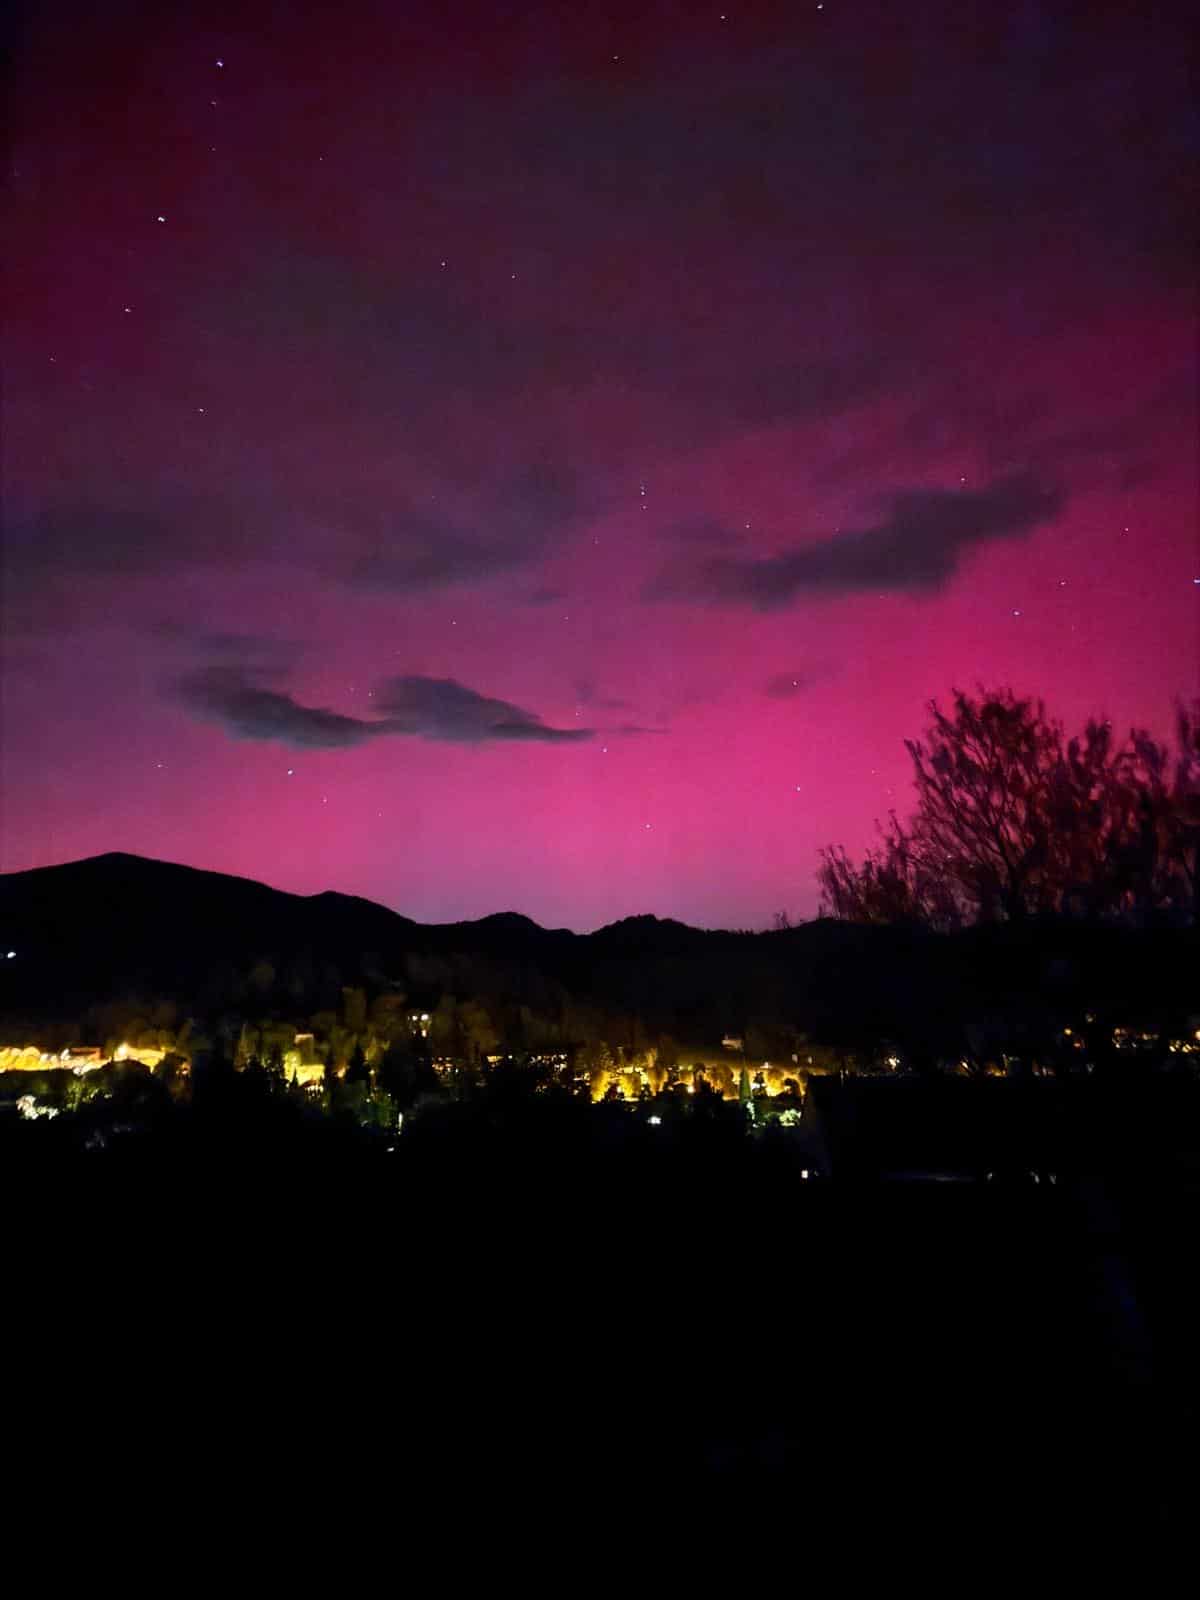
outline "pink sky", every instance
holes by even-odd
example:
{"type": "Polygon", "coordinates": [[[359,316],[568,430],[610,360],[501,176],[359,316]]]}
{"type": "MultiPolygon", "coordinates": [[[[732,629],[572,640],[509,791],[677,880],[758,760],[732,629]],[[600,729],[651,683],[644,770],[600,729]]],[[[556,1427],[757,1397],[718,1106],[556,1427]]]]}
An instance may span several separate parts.
{"type": "Polygon", "coordinates": [[[703,11],[649,6],[596,23],[547,14],[500,30],[485,10],[437,8],[402,41],[387,14],[364,7],[359,29],[189,15],[33,20],[18,60],[14,165],[21,243],[5,400],[1,868],[9,871],[109,850],[137,851],[309,892],[336,887],[432,922],[510,909],[581,930],[642,910],[707,925],[766,926],[775,910],[813,914],[818,847],[869,843],[874,818],[908,802],[907,736],[921,731],[927,699],[982,682],[1039,694],[1070,724],[1094,712],[1168,731],[1173,699],[1200,689],[1194,302],[1187,268],[1180,18],[1039,12],[957,33],[918,7],[901,28],[888,10],[739,11],[736,41],[703,11]],[[468,724],[446,722],[444,680],[467,692],[468,724]],[[350,720],[319,731],[320,708],[350,720]]]}

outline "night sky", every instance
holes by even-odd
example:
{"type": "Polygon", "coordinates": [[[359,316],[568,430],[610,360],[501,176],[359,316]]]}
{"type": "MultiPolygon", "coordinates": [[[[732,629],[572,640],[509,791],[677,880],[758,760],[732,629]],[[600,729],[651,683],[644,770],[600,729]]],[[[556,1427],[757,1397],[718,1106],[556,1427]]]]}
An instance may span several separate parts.
{"type": "Polygon", "coordinates": [[[982,682],[1040,694],[1070,723],[1091,712],[1168,731],[1174,697],[1196,691],[1200,614],[1196,519],[1195,127],[1185,6],[885,4],[387,5],[193,7],[183,4],[30,7],[15,48],[9,126],[16,239],[10,252],[4,432],[3,870],[123,849],[257,878],[299,893],[339,888],[433,922],[510,909],[581,930],[643,910],[707,925],[765,927],[776,910],[813,914],[818,846],[868,844],[875,819],[910,794],[903,738],[922,729],[927,699],[982,682]]]}

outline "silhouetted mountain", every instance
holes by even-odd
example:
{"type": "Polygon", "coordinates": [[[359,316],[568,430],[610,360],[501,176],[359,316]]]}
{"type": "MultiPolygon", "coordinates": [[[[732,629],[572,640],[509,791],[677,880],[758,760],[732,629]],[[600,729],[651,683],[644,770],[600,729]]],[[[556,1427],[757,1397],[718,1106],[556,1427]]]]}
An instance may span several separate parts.
{"type": "Polygon", "coordinates": [[[0,960],[0,1015],[9,1019],[71,1019],[97,1003],[130,996],[170,1000],[185,1014],[307,1012],[340,1005],[343,985],[409,993],[428,1005],[443,993],[525,1011],[573,1038],[602,1027],[599,1037],[619,1038],[637,1028],[696,1044],[756,1027],[774,1055],[794,1029],[852,1050],[863,1041],[895,1036],[912,1053],[944,1054],[961,1048],[964,1024],[1002,1020],[1008,1029],[1088,1009],[1129,1018],[1150,1009],[1159,1015],[1192,1007],[1200,946],[1196,932],[1143,933],[1066,924],[986,927],[950,936],[821,920],[763,934],[710,931],[649,915],[627,917],[588,935],[545,929],[516,912],[442,925],[423,925],[366,899],[330,892],[301,897],[243,878],[117,853],[0,877],[0,952],[17,952],[0,960]]]}
{"type": "Polygon", "coordinates": [[[612,948],[658,949],[663,950],[685,948],[712,935],[672,919],[661,919],[651,914],[642,914],[624,918],[602,927],[591,936],[597,943],[612,948]]]}

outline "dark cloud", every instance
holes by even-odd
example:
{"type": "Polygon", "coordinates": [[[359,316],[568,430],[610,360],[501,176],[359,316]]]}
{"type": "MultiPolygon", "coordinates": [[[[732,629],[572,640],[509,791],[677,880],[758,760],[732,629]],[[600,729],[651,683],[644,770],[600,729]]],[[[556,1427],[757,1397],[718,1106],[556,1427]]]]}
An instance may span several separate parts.
{"type": "Polygon", "coordinates": [[[164,555],[171,551],[170,530],[162,519],[143,510],[78,504],[49,508],[10,529],[5,545],[5,568],[11,573],[58,573],[64,570],[102,575],[134,574],[160,565],[164,555]]]}
{"type": "MultiPolygon", "coordinates": [[[[515,441],[500,461],[446,459],[412,467],[421,493],[399,494],[387,473],[377,477],[379,444],[354,447],[332,481],[324,464],[303,459],[291,448],[247,454],[239,481],[184,489],[149,478],[141,482],[136,505],[114,483],[97,481],[91,490],[9,516],[3,548],[4,577],[13,595],[36,597],[80,576],[98,587],[128,578],[212,569],[241,572],[256,563],[281,561],[354,588],[379,591],[424,590],[483,580],[534,565],[557,545],[572,520],[597,508],[597,490],[581,485],[577,472],[541,440],[515,441]]],[[[105,474],[89,466],[80,475],[100,479],[105,474]]]]}
{"type": "Polygon", "coordinates": [[[888,517],[873,526],[841,534],[770,557],[717,558],[689,570],[664,573],[650,586],[650,598],[687,596],[767,610],[787,605],[799,595],[834,596],[863,592],[934,593],[947,586],[972,548],[986,543],[1022,537],[1057,514],[1064,503],[1061,493],[1024,474],[995,481],[981,490],[913,490],[892,495],[888,517]]]}
{"type": "Polygon", "coordinates": [[[325,709],[305,706],[286,693],[263,687],[246,669],[236,666],[212,666],[181,677],[174,686],[175,696],[201,719],[220,723],[233,737],[248,740],[274,740],[303,749],[336,749],[353,747],[390,730],[386,724],[366,722],[325,709]]]}
{"type": "Polygon", "coordinates": [[[1197,394],[1194,362],[1177,366],[1139,406],[1079,421],[1073,427],[1050,428],[1025,440],[1017,425],[992,444],[992,459],[999,464],[1011,461],[1014,440],[1029,468],[1082,488],[1114,482],[1121,486],[1148,481],[1155,476],[1162,458],[1176,448],[1176,440],[1194,438],[1197,394]]]}
{"type": "Polygon", "coordinates": [[[338,557],[336,574],[355,587],[379,590],[420,590],[482,580],[535,563],[551,549],[570,521],[585,508],[573,474],[565,467],[536,458],[518,471],[508,470],[498,478],[465,491],[453,485],[444,498],[453,509],[445,514],[405,507],[397,511],[351,513],[341,523],[348,536],[349,555],[338,557]]]}
{"type": "MultiPolygon", "coordinates": [[[[407,280],[347,261],[344,251],[282,250],[263,240],[231,283],[197,282],[195,292],[225,331],[241,340],[303,356],[308,369],[352,372],[338,396],[343,409],[368,418],[390,412],[441,461],[456,454],[457,439],[441,413],[465,394],[487,407],[498,430],[514,429],[523,446],[558,423],[561,406],[596,385],[614,384],[680,414],[682,437],[843,408],[876,390],[886,361],[843,288],[821,294],[821,315],[803,324],[792,315],[800,257],[785,248],[753,264],[740,260],[737,300],[715,298],[692,264],[672,252],[666,288],[677,309],[664,316],[658,273],[623,293],[619,319],[594,308],[594,264],[581,238],[577,263],[562,259],[557,240],[562,216],[571,212],[573,234],[593,232],[602,251],[629,210],[625,198],[610,197],[580,212],[579,171],[565,177],[553,161],[541,171],[545,215],[525,220],[522,233],[544,232],[541,248],[531,248],[519,277],[545,298],[546,316],[514,326],[502,301],[463,291],[457,272],[444,281],[407,280]],[[739,354],[766,309],[772,319],[777,341],[748,362],[739,354]],[[549,258],[558,256],[553,277],[545,282],[549,258]],[[698,319],[714,331],[697,339],[698,319]]],[[[683,145],[693,181],[703,186],[709,169],[688,138],[683,145]]],[[[627,154],[635,170],[644,165],[646,145],[635,144],[627,154]]],[[[596,151],[593,156],[608,172],[612,154],[596,151]]],[[[491,181],[504,189],[508,180],[498,172],[491,181]]],[[[485,178],[475,153],[476,183],[485,178]]]]}
{"type": "Polygon", "coordinates": [[[201,719],[220,723],[234,738],[277,741],[305,749],[347,749],[381,736],[405,736],[464,743],[507,742],[576,742],[592,738],[592,729],[557,729],[546,724],[533,713],[505,701],[483,695],[455,681],[414,675],[384,680],[373,695],[381,716],[374,720],[358,719],[322,708],[306,706],[287,693],[263,685],[259,670],[237,665],[213,665],[182,676],[171,685],[171,693],[201,719]]]}
{"type": "MultiPolygon", "coordinates": [[[[406,425],[436,439],[442,425],[428,410],[448,394],[485,396],[491,401],[549,368],[568,367],[581,379],[594,355],[571,329],[539,330],[535,338],[511,326],[494,305],[463,291],[458,275],[401,278],[371,262],[356,261],[344,249],[318,250],[258,238],[245,248],[239,271],[220,281],[207,274],[194,289],[221,325],[240,339],[302,355],[306,365],[352,371],[355,383],[339,400],[354,411],[369,414],[386,404],[406,425]]],[[[452,448],[454,441],[442,433],[441,444],[452,448]]]]}
{"type": "Polygon", "coordinates": [[[0,581],[6,605],[6,627],[24,635],[55,634],[87,624],[110,624],[130,614],[122,603],[130,583],[184,569],[196,571],[211,567],[235,570],[246,561],[248,546],[233,517],[214,516],[211,533],[199,526],[200,508],[172,495],[159,506],[133,506],[118,499],[72,498],[8,520],[0,547],[0,581]]]}
{"type": "Polygon", "coordinates": [[[376,504],[365,491],[350,495],[275,493],[275,503],[255,512],[256,491],[247,492],[240,507],[213,496],[155,506],[156,490],[146,490],[151,506],[133,509],[101,502],[50,507],[11,529],[4,553],[6,574],[28,588],[75,576],[107,580],[215,566],[231,571],[286,555],[289,562],[355,588],[378,590],[423,590],[481,580],[534,563],[545,554],[574,509],[570,492],[533,471],[444,498],[455,503],[452,515],[394,506],[382,492],[376,504]]]}
{"type": "Polygon", "coordinates": [[[394,678],[378,686],[374,696],[377,707],[388,716],[388,730],[436,740],[469,743],[499,741],[573,742],[593,738],[593,729],[559,729],[547,725],[533,713],[502,700],[485,696],[453,680],[410,675],[394,678]]]}
{"type": "MultiPolygon", "coordinates": [[[[179,566],[236,565],[250,557],[244,527],[214,502],[169,495],[150,507],[96,499],[80,500],[51,505],[10,527],[5,539],[4,562],[7,573],[32,579],[78,574],[99,577],[132,577],[179,566]]],[[[160,498],[152,491],[147,497],[152,501],[160,498]]]]}

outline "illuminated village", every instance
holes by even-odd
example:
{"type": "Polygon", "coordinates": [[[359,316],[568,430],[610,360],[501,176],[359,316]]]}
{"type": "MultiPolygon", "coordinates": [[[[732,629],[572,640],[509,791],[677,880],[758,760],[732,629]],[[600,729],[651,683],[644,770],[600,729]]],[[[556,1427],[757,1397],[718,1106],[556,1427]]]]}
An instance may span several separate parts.
{"type": "MultiPolygon", "coordinates": [[[[783,1060],[753,1059],[742,1036],[725,1033],[717,1049],[680,1049],[673,1041],[634,1048],[600,1041],[559,1048],[504,1050],[478,1002],[459,1006],[448,996],[431,1011],[403,1007],[394,995],[380,996],[368,1017],[365,993],[347,989],[341,1019],[325,1014],[304,1030],[279,1021],[241,1022],[233,1042],[232,1065],[238,1072],[267,1073],[320,1106],[342,1084],[360,1084],[358,1103],[364,1125],[393,1125],[404,1120],[387,1089],[395,1063],[424,1075],[426,1104],[462,1093],[465,1086],[505,1073],[524,1076],[533,1092],[557,1091],[597,1104],[643,1107],[651,1117],[658,1101],[702,1094],[742,1105],[751,1123],[796,1126],[802,1121],[808,1086],[813,1078],[904,1079],[915,1066],[889,1045],[867,1054],[831,1049],[797,1035],[783,1060]],[[452,1054],[444,1046],[451,1035],[459,1047],[452,1054]]],[[[141,1027],[117,1042],[46,1047],[42,1041],[0,1045],[0,1106],[15,1105],[24,1118],[52,1117],[84,1100],[116,1071],[140,1070],[174,1084],[176,1093],[186,1094],[195,1054],[209,1055],[213,1047],[187,1023],[176,1030],[141,1027]]],[[[1200,1016],[1190,1018],[1187,1031],[1110,1025],[1098,1030],[1095,1015],[1087,1014],[1074,1025],[1059,1026],[1043,1050],[1032,1055],[1004,1050],[937,1063],[941,1076],[966,1079],[1016,1079],[1092,1075],[1103,1060],[1134,1059],[1165,1069],[1168,1063],[1200,1063],[1200,1016]]]]}

